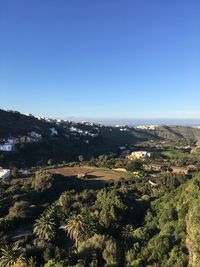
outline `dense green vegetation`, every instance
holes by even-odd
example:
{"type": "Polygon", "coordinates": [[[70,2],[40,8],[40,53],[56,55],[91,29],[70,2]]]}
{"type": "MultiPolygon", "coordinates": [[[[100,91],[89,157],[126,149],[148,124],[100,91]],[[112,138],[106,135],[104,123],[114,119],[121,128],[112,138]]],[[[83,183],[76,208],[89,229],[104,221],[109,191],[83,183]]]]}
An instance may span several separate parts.
{"type": "Polygon", "coordinates": [[[46,165],[49,159],[52,159],[54,163],[70,162],[71,161],[77,160],[79,155],[84,155],[85,158],[90,159],[91,157],[100,155],[104,153],[118,153],[120,145],[129,144],[134,144],[140,141],[147,140],[152,134],[142,132],[132,128],[127,132],[123,132],[119,129],[114,127],[106,127],[98,125],[86,125],[79,123],[74,125],[72,122],[64,121],[58,123],[55,119],[49,122],[42,119],[40,120],[32,116],[27,116],[23,115],[18,112],[6,111],[0,110],[0,139],[11,137],[22,137],[19,143],[16,145],[16,149],[11,153],[3,152],[0,151],[0,166],[8,167],[11,166],[19,167],[42,166],[46,165]],[[42,135],[42,139],[36,143],[26,143],[23,139],[30,131],[34,131],[42,135]],[[81,130],[96,134],[96,138],[89,135],[80,135],[70,131],[70,127],[75,127],[81,130]],[[55,127],[58,132],[58,136],[51,136],[50,127],[55,127]]]}
{"type": "Polygon", "coordinates": [[[156,134],[157,132],[158,136],[163,137],[169,139],[176,140],[184,138],[185,139],[195,140],[199,140],[200,136],[200,132],[199,129],[189,127],[177,126],[161,126],[163,127],[158,127],[156,130],[156,134]]]}
{"type": "Polygon", "coordinates": [[[42,134],[48,134],[49,132],[49,128],[50,124],[43,121],[41,121],[32,116],[27,116],[15,111],[9,111],[0,110],[0,137],[3,138],[14,135],[21,135],[25,134],[29,131],[41,131],[42,134]]]}
{"type": "Polygon", "coordinates": [[[124,146],[135,145],[141,142],[151,140],[164,140],[180,142],[185,145],[193,143],[200,137],[200,130],[187,127],[159,127],[154,131],[140,130],[127,127],[127,131],[121,131],[120,128],[112,127],[107,127],[99,125],[86,125],[79,123],[75,124],[76,128],[96,134],[96,137],[76,135],[70,132],[70,127],[74,126],[73,122],[62,121],[59,123],[55,120],[47,121],[43,119],[39,120],[32,116],[28,116],[21,114],[18,112],[0,110],[0,143],[2,138],[15,137],[21,137],[20,143],[16,145],[16,149],[12,153],[0,152],[0,166],[8,167],[11,166],[21,167],[38,165],[42,166],[46,165],[49,159],[52,159],[54,163],[70,162],[71,161],[77,160],[79,155],[83,155],[87,159],[98,156],[102,154],[115,153],[119,154],[119,146],[124,146]],[[25,143],[22,138],[32,131],[34,131],[42,135],[43,138],[37,143],[25,143]],[[58,136],[51,136],[50,127],[55,127],[58,132],[58,136]]]}
{"type": "Polygon", "coordinates": [[[194,175],[190,180],[173,175],[165,177],[158,188],[152,188],[144,179],[142,183],[137,182],[132,185],[125,185],[97,190],[87,189],[87,182],[79,179],[67,179],[61,176],[50,174],[46,171],[41,171],[36,173],[35,177],[19,181],[14,185],[4,182],[0,184],[1,196],[0,210],[1,218],[0,224],[1,248],[0,266],[137,266],[188,266],[188,261],[195,263],[190,266],[198,266],[199,252],[199,202],[200,178],[199,174],[194,175]],[[13,265],[18,263],[22,265],[13,265]]]}
{"type": "Polygon", "coordinates": [[[73,125],[69,122],[64,122],[59,125],[54,122],[48,122],[16,113],[0,111],[1,138],[18,135],[25,135],[30,131],[36,131],[42,134],[43,138],[40,142],[28,144],[22,142],[17,145],[16,150],[10,153],[2,152],[0,159],[0,166],[12,167],[12,180],[0,179],[0,267],[7,267],[100,267],[104,266],[109,267],[200,267],[200,251],[199,247],[200,237],[200,167],[199,152],[191,153],[191,148],[198,138],[199,131],[181,127],[163,127],[156,132],[140,131],[130,128],[126,131],[113,127],[96,126],[76,124],[79,129],[97,134],[96,138],[70,135],[69,127],[73,125]],[[84,167],[110,171],[116,180],[107,181],[99,180],[90,173],[66,176],[55,174],[50,169],[61,168],[65,166],[76,168],[84,167]],[[151,151],[151,158],[128,160],[122,151],[133,151],[130,149],[151,151]],[[29,166],[31,171],[29,176],[20,177],[18,168],[29,166]],[[193,169],[190,173],[180,172],[174,172],[172,168],[187,168],[192,165],[193,169]],[[49,127],[55,127],[59,131],[59,136],[50,136],[49,127]],[[117,168],[122,169],[116,176],[117,168]],[[122,144],[125,148],[121,150],[122,144]]]}

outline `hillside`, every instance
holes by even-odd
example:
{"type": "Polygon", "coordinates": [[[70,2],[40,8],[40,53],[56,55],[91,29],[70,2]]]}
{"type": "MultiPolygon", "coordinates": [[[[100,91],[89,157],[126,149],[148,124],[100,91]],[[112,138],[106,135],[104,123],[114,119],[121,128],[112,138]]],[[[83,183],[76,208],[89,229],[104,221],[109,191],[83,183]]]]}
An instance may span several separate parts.
{"type": "Polygon", "coordinates": [[[99,188],[93,185],[92,180],[96,180],[96,183],[101,183],[101,179],[113,181],[110,169],[84,168],[87,173],[85,178],[78,177],[80,166],[73,168],[53,169],[49,172],[40,170],[27,179],[15,179],[10,183],[0,183],[1,196],[0,201],[0,224],[1,234],[0,265],[6,267],[4,260],[21,260],[20,256],[24,256],[25,267],[35,266],[42,267],[52,267],[56,266],[63,267],[71,266],[78,267],[94,266],[139,267],[154,267],[161,266],[170,267],[174,266],[181,267],[200,267],[200,253],[199,249],[200,235],[200,222],[199,218],[200,202],[200,174],[195,174],[189,179],[182,176],[161,174],[157,187],[153,187],[148,183],[146,178],[136,179],[132,175],[127,179],[121,179],[116,176],[116,182],[121,182],[116,186],[110,186],[102,189],[102,184],[99,188]],[[29,265],[32,257],[36,265],[29,265]],[[12,244],[9,248],[6,244],[12,244]]]}
{"type": "Polygon", "coordinates": [[[9,138],[17,138],[18,140],[14,150],[11,152],[2,152],[2,157],[0,157],[0,165],[8,167],[11,163],[20,167],[22,165],[26,166],[46,164],[49,159],[56,163],[67,161],[72,161],[77,160],[79,155],[89,158],[105,153],[117,153],[119,149],[119,146],[136,144],[137,142],[146,140],[152,138],[151,134],[142,132],[133,128],[128,128],[122,129],[114,127],[108,127],[100,125],[88,123],[77,123],[59,120],[45,119],[38,119],[32,116],[27,116],[17,112],[0,110],[0,140],[2,144],[9,138]],[[43,137],[35,142],[32,141],[28,142],[23,140],[29,140],[31,132],[35,132],[43,137]],[[55,135],[51,135],[51,128],[55,129],[56,133],[55,135]]]}
{"type": "Polygon", "coordinates": [[[1,145],[11,141],[16,142],[12,151],[0,151],[0,166],[11,169],[11,179],[3,177],[0,181],[0,266],[4,267],[9,266],[15,267],[15,264],[6,264],[10,262],[19,263],[24,267],[36,266],[41,267],[85,267],[89,266],[100,267],[104,266],[129,267],[173,267],[200,267],[200,252],[199,248],[200,236],[200,204],[199,192],[200,186],[200,162],[198,152],[190,153],[190,144],[194,144],[199,137],[199,130],[187,127],[169,126],[158,127],[154,130],[140,130],[126,126],[105,126],[86,122],[78,123],[43,118],[39,119],[14,112],[0,111],[1,131],[1,145]],[[150,151],[151,157],[130,160],[125,156],[135,150],[150,151]]]}
{"type": "Polygon", "coordinates": [[[0,110],[0,145],[6,143],[8,138],[17,138],[16,144],[12,152],[5,152],[1,151],[0,166],[8,167],[12,165],[20,167],[27,166],[45,165],[49,159],[55,163],[69,162],[78,160],[79,155],[83,155],[86,160],[104,154],[120,154],[120,146],[126,147],[128,150],[132,147],[141,142],[151,140],[158,141],[164,139],[177,141],[189,139],[189,143],[194,144],[200,137],[200,130],[188,127],[172,126],[167,126],[157,127],[155,131],[147,130],[140,130],[133,127],[122,126],[118,127],[105,126],[86,122],[82,123],[76,123],[67,121],[47,119],[45,118],[39,119],[32,116],[27,116],[17,112],[0,110]],[[41,136],[41,138],[34,140],[31,136],[32,133],[41,136]],[[56,133],[52,135],[52,130],[56,133]]]}
{"type": "Polygon", "coordinates": [[[178,140],[179,139],[189,139],[193,141],[196,141],[200,139],[200,129],[196,129],[191,127],[175,126],[163,126],[161,127],[157,127],[155,133],[159,136],[166,139],[178,140]]]}
{"type": "Polygon", "coordinates": [[[181,186],[175,190],[165,194],[160,198],[151,203],[153,217],[147,219],[145,227],[150,227],[147,225],[157,225],[159,232],[148,241],[145,251],[147,251],[154,244],[160,244],[154,247],[153,255],[151,255],[151,259],[157,260],[160,262],[160,266],[185,266],[196,267],[200,266],[200,253],[199,249],[200,233],[200,222],[199,218],[200,202],[199,196],[200,184],[200,177],[198,173],[194,178],[181,186]],[[166,253],[162,258],[158,255],[162,252],[166,253]],[[159,245],[162,249],[159,253],[159,245]]]}
{"type": "Polygon", "coordinates": [[[192,128],[193,127],[189,127],[173,126],[175,127],[171,127],[175,132],[180,134],[185,138],[186,138],[197,141],[198,140],[200,139],[200,129],[192,128]]]}
{"type": "Polygon", "coordinates": [[[32,116],[27,116],[15,111],[8,111],[0,110],[0,138],[6,138],[6,137],[14,135],[14,136],[26,134],[27,132],[34,131],[38,131],[42,134],[45,134],[49,132],[49,130],[50,124],[43,121],[41,121],[36,118],[32,116]]]}

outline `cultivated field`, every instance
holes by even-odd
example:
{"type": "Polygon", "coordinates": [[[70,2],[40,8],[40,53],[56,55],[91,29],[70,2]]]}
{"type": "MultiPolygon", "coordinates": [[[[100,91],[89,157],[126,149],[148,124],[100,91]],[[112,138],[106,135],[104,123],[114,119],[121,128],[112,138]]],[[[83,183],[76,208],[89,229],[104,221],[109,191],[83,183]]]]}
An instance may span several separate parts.
{"type": "Polygon", "coordinates": [[[100,180],[105,181],[118,181],[122,178],[129,178],[128,175],[128,173],[124,172],[120,172],[108,169],[101,168],[87,167],[82,167],[77,166],[73,167],[66,167],[48,170],[52,173],[56,174],[60,174],[64,176],[68,177],[72,176],[85,175],[90,179],[100,180]]]}

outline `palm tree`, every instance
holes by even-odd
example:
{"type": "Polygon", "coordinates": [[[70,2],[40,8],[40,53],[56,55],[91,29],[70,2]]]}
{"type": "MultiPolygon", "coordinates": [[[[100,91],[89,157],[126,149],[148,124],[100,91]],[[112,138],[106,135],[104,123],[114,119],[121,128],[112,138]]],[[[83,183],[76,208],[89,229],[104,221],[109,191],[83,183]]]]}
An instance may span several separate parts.
{"type": "Polygon", "coordinates": [[[54,239],[55,238],[56,230],[55,210],[55,207],[50,207],[43,213],[39,219],[37,219],[35,224],[34,225],[33,233],[40,239],[48,242],[54,239]]]}
{"type": "Polygon", "coordinates": [[[76,215],[73,215],[68,219],[66,223],[65,228],[70,238],[76,242],[76,246],[78,243],[78,241],[83,241],[89,233],[88,232],[89,228],[87,223],[86,223],[85,219],[82,215],[78,214],[79,215],[75,214],[76,215]]]}
{"type": "Polygon", "coordinates": [[[68,192],[64,192],[64,194],[63,192],[58,200],[58,203],[61,207],[66,209],[70,207],[72,202],[72,197],[70,193],[68,192]]]}
{"type": "Polygon", "coordinates": [[[124,243],[124,246],[127,248],[129,248],[132,243],[133,243],[134,239],[133,236],[134,238],[134,226],[129,224],[128,224],[124,226],[121,233],[122,239],[124,243]]]}
{"type": "Polygon", "coordinates": [[[1,255],[0,260],[0,266],[3,267],[25,267],[26,265],[24,256],[20,253],[20,251],[18,247],[12,247],[6,246],[6,247],[1,249],[0,251],[1,255]]]}
{"type": "Polygon", "coordinates": [[[28,265],[27,263],[28,267],[36,267],[36,264],[33,257],[30,257],[28,260],[28,265]]]}
{"type": "Polygon", "coordinates": [[[37,219],[35,224],[34,225],[33,233],[38,237],[43,240],[46,241],[51,241],[55,236],[55,223],[54,218],[49,218],[46,216],[42,216],[38,219],[37,219]]]}
{"type": "Polygon", "coordinates": [[[133,237],[134,229],[133,225],[128,224],[124,226],[122,230],[122,236],[124,239],[128,239],[133,237]]]}

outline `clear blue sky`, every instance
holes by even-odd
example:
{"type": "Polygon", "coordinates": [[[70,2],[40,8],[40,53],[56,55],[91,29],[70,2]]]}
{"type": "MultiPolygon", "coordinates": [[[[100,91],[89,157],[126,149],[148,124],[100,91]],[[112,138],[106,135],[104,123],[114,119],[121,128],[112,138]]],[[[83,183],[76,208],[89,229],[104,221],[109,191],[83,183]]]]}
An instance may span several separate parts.
{"type": "Polygon", "coordinates": [[[73,116],[117,118],[152,117],[191,117],[196,118],[200,116],[200,0],[80,0],[1,0],[0,5],[0,107],[4,109],[14,109],[24,113],[43,114],[47,116],[67,117],[73,116]]]}

